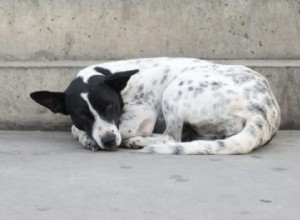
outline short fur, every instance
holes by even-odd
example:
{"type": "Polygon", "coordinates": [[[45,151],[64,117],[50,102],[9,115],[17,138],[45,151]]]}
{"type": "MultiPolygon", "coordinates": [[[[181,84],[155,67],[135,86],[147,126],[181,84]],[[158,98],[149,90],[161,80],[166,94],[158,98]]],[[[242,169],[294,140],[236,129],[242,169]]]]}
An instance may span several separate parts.
{"type": "MultiPolygon", "coordinates": [[[[245,154],[269,142],[276,133],[280,124],[280,109],[267,81],[262,75],[244,66],[230,65],[222,65],[202,60],[185,58],[150,58],[112,62],[91,66],[82,70],[71,84],[79,81],[88,88],[78,91],[72,91],[90,113],[92,120],[91,131],[83,129],[81,124],[74,123],[72,130],[73,134],[78,137],[83,145],[92,149],[105,148],[101,140],[111,129],[118,140],[114,142],[114,147],[119,146],[122,138],[124,146],[130,148],[143,148],[140,152],[166,154],[245,154]],[[94,107],[100,105],[108,111],[110,104],[104,101],[110,96],[117,97],[113,103],[113,108],[122,109],[122,114],[113,114],[109,120],[105,117],[105,113],[94,107]],[[166,125],[165,134],[153,134],[154,127],[160,115],[163,115],[166,125]],[[92,91],[90,87],[100,74],[104,83],[98,83],[96,91],[103,91],[97,94],[91,95],[92,91]],[[118,72],[127,72],[135,69],[126,80],[120,81],[118,72]],[[105,83],[106,77],[113,77],[109,84],[105,83]]],[[[59,112],[70,115],[69,108],[76,111],[76,107],[65,107],[61,103],[54,112],[59,112]]],[[[45,103],[39,99],[39,104],[45,103]]]]}

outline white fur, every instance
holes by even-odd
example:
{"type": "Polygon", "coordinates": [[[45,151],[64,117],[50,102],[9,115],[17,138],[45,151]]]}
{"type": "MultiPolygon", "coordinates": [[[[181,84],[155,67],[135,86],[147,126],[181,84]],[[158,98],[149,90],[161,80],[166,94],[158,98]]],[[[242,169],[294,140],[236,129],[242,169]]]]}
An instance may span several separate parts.
{"type": "MultiPolygon", "coordinates": [[[[127,147],[145,147],[141,152],[168,154],[242,154],[247,153],[258,147],[263,145],[274,136],[279,127],[280,121],[280,109],[268,83],[262,75],[244,66],[221,65],[202,60],[183,58],[151,58],[147,59],[128,60],[106,63],[86,68],[77,75],[87,81],[94,71],[90,70],[96,66],[108,69],[112,72],[140,69],[139,73],[131,77],[121,94],[124,101],[124,113],[121,117],[120,133],[127,147]],[[198,136],[195,141],[181,143],[183,123],[187,123],[193,127],[198,136]],[[167,125],[167,129],[164,135],[152,135],[153,129],[158,116],[162,112],[167,125]],[[217,134],[217,140],[200,140],[211,138],[217,134]],[[225,134],[225,139],[218,137],[219,133],[225,134]]],[[[112,125],[97,118],[97,127],[105,127],[105,129],[112,129],[112,125]]],[[[101,144],[98,139],[94,137],[97,143],[101,144]]]]}

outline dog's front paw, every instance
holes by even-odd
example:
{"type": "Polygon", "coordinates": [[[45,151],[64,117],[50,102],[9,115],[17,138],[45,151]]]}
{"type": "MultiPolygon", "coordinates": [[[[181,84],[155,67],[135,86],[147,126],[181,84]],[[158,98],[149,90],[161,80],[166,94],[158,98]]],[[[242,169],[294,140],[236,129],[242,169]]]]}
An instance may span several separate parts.
{"type": "Polygon", "coordinates": [[[92,139],[86,135],[83,135],[79,137],[79,142],[87,149],[89,149],[93,151],[97,151],[101,149],[100,148],[96,142],[92,139]]]}
{"type": "Polygon", "coordinates": [[[141,137],[135,137],[128,139],[123,142],[123,146],[127,148],[134,149],[140,149],[144,147],[146,145],[142,142],[144,142],[143,139],[145,138],[141,137]]]}
{"type": "Polygon", "coordinates": [[[80,130],[73,125],[71,128],[71,131],[74,137],[78,139],[82,146],[83,146],[87,149],[89,149],[93,151],[97,151],[101,149],[95,141],[87,135],[87,133],[81,130],[80,130]]]}

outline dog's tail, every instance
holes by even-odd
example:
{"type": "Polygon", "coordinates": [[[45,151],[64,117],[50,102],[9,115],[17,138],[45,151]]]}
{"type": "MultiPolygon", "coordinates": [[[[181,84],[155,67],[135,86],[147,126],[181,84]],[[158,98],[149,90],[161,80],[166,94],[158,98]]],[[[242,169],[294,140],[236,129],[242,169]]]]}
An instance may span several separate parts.
{"type": "Polygon", "coordinates": [[[246,121],[245,125],[242,130],[238,133],[225,139],[209,141],[205,140],[197,140],[190,142],[169,142],[165,144],[160,144],[147,146],[139,151],[144,153],[165,154],[245,154],[250,152],[257,147],[262,146],[269,142],[275,135],[277,129],[272,129],[267,120],[265,119],[255,117],[246,121]]]}

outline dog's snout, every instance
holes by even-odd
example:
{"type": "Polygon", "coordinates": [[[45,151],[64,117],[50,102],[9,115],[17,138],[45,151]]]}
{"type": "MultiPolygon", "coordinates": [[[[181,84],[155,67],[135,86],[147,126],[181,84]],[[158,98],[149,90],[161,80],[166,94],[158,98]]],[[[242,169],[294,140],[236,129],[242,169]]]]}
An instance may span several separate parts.
{"type": "Polygon", "coordinates": [[[105,134],[102,138],[101,136],[101,140],[104,146],[107,147],[113,147],[116,143],[116,135],[112,133],[109,133],[105,134]]]}

